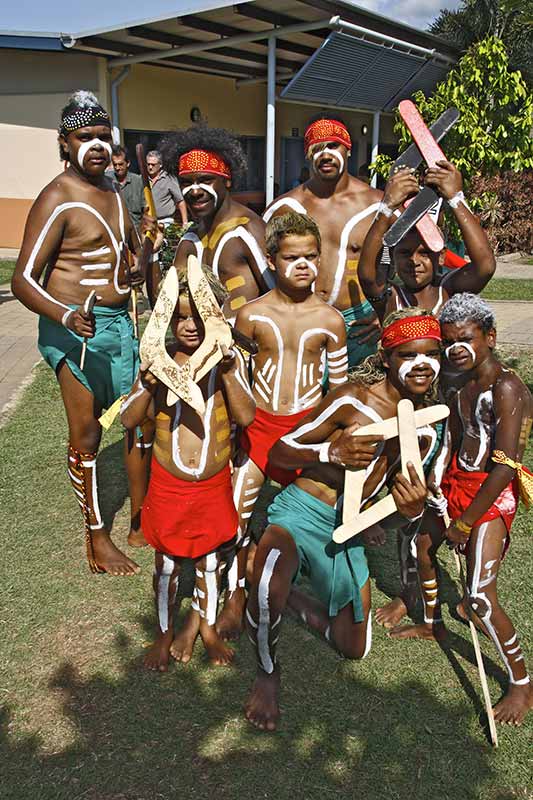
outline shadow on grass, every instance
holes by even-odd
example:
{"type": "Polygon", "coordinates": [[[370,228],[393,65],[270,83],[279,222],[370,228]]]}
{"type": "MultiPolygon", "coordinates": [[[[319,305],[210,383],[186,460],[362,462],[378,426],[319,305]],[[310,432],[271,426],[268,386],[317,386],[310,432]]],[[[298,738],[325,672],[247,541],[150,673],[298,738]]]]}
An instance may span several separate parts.
{"type": "Polygon", "coordinates": [[[328,654],[333,666],[319,686],[312,658],[302,663],[295,648],[310,643],[296,628],[293,638],[298,639],[283,663],[282,723],[275,735],[257,732],[238,715],[252,674],[251,659],[239,651],[238,660],[251,668],[214,671],[198,662],[157,677],[143,672],[130,658],[128,637],[121,633],[114,641],[122,669],[114,680],[97,675],[83,681],[67,661],[55,672],[50,685],[75,733],[75,742],[60,753],[45,754],[39,737],[33,734],[13,745],[8,739],[9,713],[3,712],[1,755],[4,773],[2,793],[4,800],[23,798],[45,800],[149,800],[179,798],[275,798],[279,800],[340,797],[377,799],[430,797],[438,786],[439,798],[476,798],[481,785],[490,780],[489,749],[470,737],[465,725],[464,708],[442,704],[419,681],[407,680],[384,690],[361,679],[351,664],[328,654]]]}
{"type": "Polygon", "coordinates": [[[117,441],[103,447],[98,454],[98,474],[99,500],[102,517],[107,528],[111,531],[115,517],[129,496],[127,479],[124,461],[124,440],[121,436],[117,441]]]}

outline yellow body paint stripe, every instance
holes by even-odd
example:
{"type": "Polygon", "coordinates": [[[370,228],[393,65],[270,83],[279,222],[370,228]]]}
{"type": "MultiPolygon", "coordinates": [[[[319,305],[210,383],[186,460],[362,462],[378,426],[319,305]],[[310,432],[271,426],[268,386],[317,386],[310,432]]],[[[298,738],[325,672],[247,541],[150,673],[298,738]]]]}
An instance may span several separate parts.
{"type": "Polygon", "coordinates": [[[245,280],[243,276],[236,276],[226,281],[225,285],[227,290],[230,292],[235,289],[245,284],[245,280]]]}
{"type": "Polygon", "coordinates": [[[228,416],[227,411],[225,406],[221,406],[217,408],[216,408],[214,414],[215,412],[215,419],[219,422],[228,419],[228,416]]]}
{"type": "Polygon", "coordinates": [[[225,426],[224,428],[219,431],[216,432],[216,438],[219,443],[224,441],[229,438],[230,433],[230,429],[229,426],[225,426]]]}
{"type": "Polygon", "coordinates": [[[215,458],[217,462],[228,459],[230,454],[230,446],[228,446],[217,452],[215,454],[215,458]]]}
{"type": "Polygon", "coordinates": [[[346,263],[346,271],[357,271],[358,265],[358,260],[348,260],[346,263]]]}
{"type": "Polygon", "coordinates": [[[230,301],[230,307],[233,311],[238,309],[247,303],[247,299],[243,296],[240,296],[230,301]]]}
{"type": "Polygon", "coordinates": [[[220,239],[225,233],[238,227],[241,225],[246,225],[251,219],[247,217],[241,217],[237,218],[232,218],[220,223],[210,237],[209,236],[208,245],[209,249],[213,249],[217,244],[220,239]]]}

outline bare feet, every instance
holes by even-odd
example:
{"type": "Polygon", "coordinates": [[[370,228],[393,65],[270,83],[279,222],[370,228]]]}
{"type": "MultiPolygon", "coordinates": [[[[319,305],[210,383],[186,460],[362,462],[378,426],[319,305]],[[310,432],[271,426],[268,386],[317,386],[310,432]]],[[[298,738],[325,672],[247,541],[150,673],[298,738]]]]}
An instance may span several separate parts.
{"type": "Polygon", "coordinates": [[[144,667],[153,671],[168,672],[169,655],[173,634],[172,628],[163,633],[159,631],[155,642],[151,645],[144,658],[144,667]]]}
{"type": "Polygon", "coordinates": [[[519,686],[515,684],[510,684],[507,692],[500,702],[494,706],[494,718],[498,723],[519,726],[522,722],[527,712],[533,708],[533,687],[529,684],[523,686],[519,686]]]}
{"type": "Polygon", "coordinates": [[[391,638],[404,639],[410,639],[412,638],[439,641],[443,641],[446,637],[447,633],[443,622],[431,624],[417,624],[401,626],[396,626],[390,630],[389,635],[391,638]]]}
{"type": "Polygon", "coordinates": [[[244,613],[246,605],[246,594],[244,588],[238,588],[230,594],[227,592],[223,608],[218,617],[216,625],[216,630],[218,634],[223,641],[233,641],[238,640],[244,628],[244,613]]]}
{"type": "Polygon", "coordinates": [[[145,538],[142,530],[140,527],[135,529],[131,526],[127,541],[129,546],[138,548],[147,547],[148,543],[145,538]]]}
{"type": "Polygon", "coordinates": [[[141,572],[141,568],[114,545],[107,531],[102,530],[92,532],[92,543],[94,554],[94,559],[99,567],[109,574],[115,576],[130,576],[141,572]]]}
{"type": "MultiPolygon", "coordinates": [[[[456,612],[460,619],[467,623],[469,622],[469,618],[465,603],[466,603],[464,598],[456,605],[456,612]]],[[[490,638],[489,634],[484,624],[476,614],[472,611],[472,621],[477,629],[486,636],[490,638]]]]}
{"type": "Polygon", "coordinates": [[[212,665],[217,666],[226,666],[230,665],[234,657],[234,652],[231,648],[227,647],[217,633],[215,627],[207,624],[204,619],[200,625],[200,634],[208,657],[212,665]]]}
{"type": "Polygon", "coordinates": [[[181,628],[176,635],[170,646],[170,653],[175,660],[184,663],[188,663],[191,659],[196,639],[199,633],[200,623],[200,617],[197,611],[190,609],[181,628]]]}
{"type": "Polygon", "coordinates": [[[404,601],[401,597],[396,597],[384,606],[377,609],[375,613],[375,619],[377,623],[388,629],[396,626],[408,612],[408,610],[404,601]]]}
{"type": "Polygon", "coordinates": [[[244,710],[246,719],[258,729],[266,731],[272,731],[276,729],[280,714],[279,705],[280,670],[278,664],[273,673],[268,674],[259,668],[244,710]]]}

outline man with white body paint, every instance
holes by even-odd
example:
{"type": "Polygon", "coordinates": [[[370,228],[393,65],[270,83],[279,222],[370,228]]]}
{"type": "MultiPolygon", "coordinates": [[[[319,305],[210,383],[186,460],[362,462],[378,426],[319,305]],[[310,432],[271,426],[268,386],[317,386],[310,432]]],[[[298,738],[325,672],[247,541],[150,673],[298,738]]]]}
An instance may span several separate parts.
{"type": "Polygon", "coordinates": [[[494,718],[501,723],[519,725],[533,704],[533,694],[523,655],[515,628],[499,602],[497,587],[500,564],[509,544],[511,525],[517,510],[518,492],[516,468],[523,456],[530,432],[533,415],[533,400],[529,391],[516,373],[504,367],[495,357],[496,332],[493,312],[485,301],[472,294],[457,294],[444,305],[440,317],[446,357],[454,371],[465,375],[466,381],[455,396],[442,452],[437,459],[429,486],[442,487],[445,500],[428,500],[430,508],[425,515],[417,539],[417,553],[424,608],[424,624],[394,628],[390,635],[400,638],[441,639],[445,633],[438,593],[437,549],[444,539],[464,550],[467,562],[467,596],[465,600],[495,644],[509,674],[509,689],[494,709],[494,718]],[[446,530],[442,517],[446,508],[452,522],[446,530]]]}
{"type": "Polygon", "coordinates": [[[421,188],[412,169],[401,169],[390,177],[386,185],[382,202],[363,244],[359,264],[359,274],[362,287],[380,319],[401,308],[416,306],[429,309],[437,315],[448,298],[459,292],[480,293],[494,275],[496,264],[495,258],[486,234],[475,215],[471,212],[464,198],[462,176],[458,169],[448,161],[441,161],[424,173],[424,184],[433,187],[447,204],[461,232],[470,260],[460,268],[452,269],[442,276],[441,268],[446,265],[449,251],[434,252],[428,248],[415,227],[410,230],[391,251],[391,258],[401,284],[387,285],[388,274],[379,269],[384,236],[396,218],[395,214],[409,198],[415,196],[421,188]]]}
{"type": "MultiPolygon", "coordinates": [[[[410,481],[399,472],[400,456],[398,438],[382,442],[379,436],[352,436],[358,427],[396,417],[398,400],[409,397],[418,408],[431,403],[432,385],[440,370],[440,328],[437,320],[423,311],[410,309],[392,315],[386,320],[379,351],[350,374],[348,383],[333,389],[293,431],[281,438],[270,452],[274,465],[303,470],[296,481],[277,496],[268,511],[268,527],[258,545],[246,615],[248,632],[257,654],[257,676],[246,706],[246,718],[259,729],[274,730],[279,714],[278,699],[280,678],[276,652],[282,614],[287,603],[312,627],[321,633],[345,658],[360,659],[367,655],[371,645],[370,583],[363,542],[373,543],[376,525],[340,546],[332,542],[332,534],[340,519],[346,467],[368,470],[362,494],[366,504],[386,485],[390,486],[401,521],[417,519],[423,513],[426,490],[418,478],[412,464],[408,465],[410,481]],[[320,603],[290,589],[292,582],[301,575],[307,577],[320,603]]],[[[435,431],[429,427],[418,431],[421,453],[424,459],[432,447],[435,431]]]]}
{"type": "Polygon", "coordinates": [[[320,268],[315,287],[317,295],[340,311],[345,319],[350,368],[356,366],[368,355],[375,353],[379,336],[380,326],[371,306],[365,298],[359,282],[358,271],[359,254],[366,234],[377,212],[382,193],[348,174],[347,163],[351,148],[351,139],[345,125],[336,119],[319,119],[309,125],[305,134],[305,153],[310,162],[311,176],[305,183],[276,199],[265,211],[264,218],[266,222],[273,216],[292,210],[311,216],[318,224],[322,239],[322,250],[320,268]]]}
{"type": "Polygon", "coordinates": [[[208,128],[203,124],[169,135],[160,145],[167,172],[178,176],[187,207],[195,226],[180,240],[174,263],[179,267],[184,266],[190,253],[196,255],[201,262],[209,265],[227,290],[228,297],[223,310],[228,320],[234,321],[238,309],[248,301],[257,297],[273,287],[272,276],[267,268],[264,252],[264,224],[258,215],[232,198],[230,192],[231,186],[246,170],[245,156],[237,139],[226,130],[208,128]]]}
{"type": "MultiPolygon", "coordinates": [[[[145,666],[153,671],[168,671],[169,654],[184,664],[190,660],[196,638],[200,634],[210,661],[217,665],[229,664],[234,654],[218,636],[215,627],[221,576],[232,553],[238,522],[233,499],[230,470],[230,424],[247,425],[253,420],[255,405],[242,364],[235,352],[224,349],[224,357],[199,383],[205,402],[205,410],[201,416],[187,403],[180,401],[170,407],[167,402],[167,388],[150,373],[150,364],[142,364],[138,381],[122,406],[121,419],[126,428],[133,429],[146,419],[155,420],[156,430],[150,482],[142,512],[142,526],[147,540],[155,549],[154,589],[159,623],[156,640],[145,657],[145,666]],[[181,565],[186,557],[196,561],[196,580],[191,609],[183,627],[174,638],[172,620],[181,565]]],[[[205,329],[188,289],[186,269],[178,273],[180,294],[170,325],[176,341],[169,348],[169,354],[182,366],[203,342],[205,329]]],[[[206,266],[204,272],[220,305],[224,302],[227,293],[206,266]]]]}
{"type": "MultiPolygon", "coordinates": [[[[70,166],[42,190],[30,211],[12,283],[14,296],[39,315],[39,347],[42,355],[55,372],[60,385],[69,427],[68,474],[84,517],[88,560],[92,571],[120,575],[134,575],[140,568],[115,547],[104,525],[99,507],[96,471],[96,457],[101,437],[100,413],[131,388],[138,366],[138,348],[128,310],[131,286],[126,277],[124,251],[128,244],[138,248],[138,240],[119,192],[105,173],[111,157],[111,125],[108,115],[91,92],[79,91],[72,96],[63,111],[59,131],[60,156],[70,166]],[[83,310],[90,293],[97,293],[93,313],[83,310]],[[82,371],[81,366],[82,348],[86,348],[82,371]]],[[[140,527],[140,509],[147,484],[150,440],[126,437],[126,463],[130,490],[132,523],[129,544],[144,544],[140,527]]],[[[132,269],[131,284],[141,285],[143,278],[132,269]]]]}
{"type": "Polygon", "coordinates": [[[331,387],[346,383],[348,361],[344,322],[341,314],[314,294],[312,288],[319,270],[321,244],[320,233],[316,224],[310,217],[292,211],[269,221],[266,231],[266,244],[269,268],[276,277],[276,288],[244,306],[238,313],[236,327],[258,344],[259,352],[253,359],[253,391],[257,409],[254,421],[242,434],[241,449],[234,461],[234,499],[239,513],[241,538],[237,557],[229,573],[225,605],[216,628],[225,639],[236,639],[242,630],[245,601],[245,580],[249,538],[246,531],[260,490],[267,476],[284,486],[295,480],[296,472],[275,468],[269,461],[269,451],[278,439],[289,431],[322,400],[325,365],[329,368],[329,383],[331,387]]]}

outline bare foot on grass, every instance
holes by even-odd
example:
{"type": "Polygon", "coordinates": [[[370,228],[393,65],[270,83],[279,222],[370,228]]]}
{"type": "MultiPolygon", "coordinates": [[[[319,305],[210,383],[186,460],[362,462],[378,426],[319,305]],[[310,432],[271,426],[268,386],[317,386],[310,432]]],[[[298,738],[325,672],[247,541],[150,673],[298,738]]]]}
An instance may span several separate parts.
{"type": "Polygon", "coordinates": [[[170,653],[175,660],[182,663],[188,663],[191,659],[195,642],[199,634],[200,622],[200,617],[197,611],[190,609],[181,628],[180,628],[170,646],[170,653]]]}
{"type": "Polygon", "coordinates": [[[498,723],[517,726],[521,725],[527,712],[533,708],[533,688],[530,683],[523,686],[511,684],[505,696],[494,707],[494,718],[498,723]]]}
{"type": "Polygon", "coordinates": [[[408,612],[408,610],[404,601],[401,597],[396,597],[384,606],[377,609],[375,613],[375,621],[387,629],[393,628],[399,624],[399,623],[408,612]]]}
{"type": "Polygon", "coordinates": [[[246,718],[252,725],[261,730],[271,732],[276,729],[280,715],[279,704],[280,670],[277,665],[273,673],[268,674],[259,669],[244,709],[246,718]]]}
{"type": "Polygon", "coordinates": [[[397,639],[421,639],[437,641],[442,641],[446,638],[447,632],[443,623],[427,624],[417,624],[401,626],[396,626],[389,631],[389,637],[397,639]]]}
{"type": "Polygon", "coordinates": [[[200,627],[200,634],[210,663],[215,666],[227,666],[231,664],[235,654],[233,650],[224,643],[217,633],[215,627],[206,624],[204,620],[200,627]]]}
{"type": "Polygon", "coordinates": [[[108,532],[104,530],[92,531],[92,544],[94,555],[94,559],[99,568],[113,576],[131,576],[141,572],[140,566],[130,559],[120,550],[115,545],[111,539],[108,532]]]}
{"type": "Polygon", "coordinates": [[[144,667],[152,671],[167,672],[168,668],[170,648],[172,642],[173,632],[170,628],[164,633],[159,631],[156,640],[149,648],[144,658],[144,667]]]}

